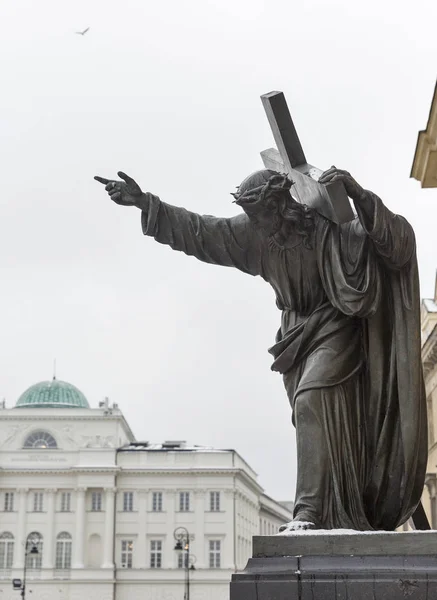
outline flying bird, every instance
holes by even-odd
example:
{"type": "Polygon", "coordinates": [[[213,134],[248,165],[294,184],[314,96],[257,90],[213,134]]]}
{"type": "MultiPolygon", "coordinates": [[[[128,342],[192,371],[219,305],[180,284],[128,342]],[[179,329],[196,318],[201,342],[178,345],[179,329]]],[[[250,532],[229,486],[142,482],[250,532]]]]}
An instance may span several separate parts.
{"type": "Polygon", "coordinates": [[[90,27],[88,27],[82,31],[79,31],[75,33],[83,36],[89,31],[90,27]]]}

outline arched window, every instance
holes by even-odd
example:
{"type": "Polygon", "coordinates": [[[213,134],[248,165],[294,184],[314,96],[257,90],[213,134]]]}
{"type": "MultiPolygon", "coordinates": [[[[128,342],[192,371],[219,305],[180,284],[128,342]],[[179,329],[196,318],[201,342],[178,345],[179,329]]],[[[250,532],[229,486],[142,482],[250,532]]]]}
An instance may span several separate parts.
{"type": "Polygon", "coordinates": [[[40,449],[57,448],[57,443],[53,436],[49,433],[45,431],[39,430],[40,431],[35,431],[28,436],[25,441],[23,447],[26,448],[35,448],[40,449]]]}
{"type": "Polygon", "coordinates": [[[42,535],[38,532],[33,532],[28,535],[26,543],[26,569],[36,570],[41,569],[42,564],[43,550],[43,539],[42,535]]]}
{"type": "Polygon", "coordinates": [[[14,536],[9,532],[3,532],[0,536],[0,570],[8,569],[12,568],[13,561],[14,541],[14,536]]]}
{"type": "Polygon", "coordinates": [[[62,532],[58,534],[56,544],[56,561],[55,568],[60,570],[71,569],[72,544],[72,540],[71,535],[67,532],[62,532]]]}

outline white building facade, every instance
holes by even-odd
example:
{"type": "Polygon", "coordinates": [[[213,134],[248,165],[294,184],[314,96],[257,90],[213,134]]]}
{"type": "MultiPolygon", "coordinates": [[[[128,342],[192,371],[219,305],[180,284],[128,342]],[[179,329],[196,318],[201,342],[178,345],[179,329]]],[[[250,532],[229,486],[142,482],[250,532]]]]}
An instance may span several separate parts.
{"type": "Polygon", "coordinates": [[[253,535],[276,533],[279,525],[292,519],[290,506],[278,503],[264,494],[255,473],[236,451],[187,446],[183,441],[152,444],[137,441],[118,407],[103,401],[97,410],[89,408],[88,402],[77,388],[64,382],[55,380],[34,385],[23,394],[14,408],[0,410],[0,592],[2,600],[18,600],[19,592],[12,589],[12,578],[22,578],[25,559],[27,567],[27,593],[35,600],[150,600],[183,600],[186,587],[183,553],[175,551],[175,530],[189,533],[190,575],[190,600],[226,600],[229,595],[229,583],[232,573],[243,569],[250,555],[253,535]],[[38,539],[38,554],[25,553],[26,539],[38,539]]]}

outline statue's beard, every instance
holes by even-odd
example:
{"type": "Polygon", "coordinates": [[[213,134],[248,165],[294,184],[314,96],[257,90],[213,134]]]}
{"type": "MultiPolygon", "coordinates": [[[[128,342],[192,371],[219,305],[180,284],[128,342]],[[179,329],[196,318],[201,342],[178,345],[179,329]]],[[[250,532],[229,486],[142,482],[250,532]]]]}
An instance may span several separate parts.
{"type": "Polygon", "coordinates": [[[265,219],[259,220],[255,211],[251,214],[250,210],[245,211],[253,225],[262,235],[268,239],[269,246],[274,246],[282,248],[292,247],[296,245],[297,238],[302,238],[305,246],[312,247],[312,233],[314,230],[314,220],[310,216],[310,221],[305,217],[304,208],[297,204],[295,205],[288,205],[284,214],[280,213],[275,210],[271,210],[271,217],[269,221],[265,219]]]}
{"type": "Polygon", "coordinates": [[[280,231],[283,225],[283,220],[280,215],[276,214],[272,214],[270,220],[262,219],[264,220],[259,220],[256,214],[251,214],[247,211],[246,213],[255,229],[256,229],[264,235],[268,237],[274,236],[276,234],[280,231]]]}
{"type": "Polygon", "coordinates": [[[315,224],[314,211],[308,207],[297,202],[292,196],[289,190],[292,184],[288,178],[280,175],[273,175],[264,186],[247,190],[242,193],[233,194],[236,203],[241,206],[255,227],[267,238],[274,241],[275,245],[284,248],[296,244],[296,238],[302,238],[304,245],[309,248],[313,247],[313,235],[315,224]]]}

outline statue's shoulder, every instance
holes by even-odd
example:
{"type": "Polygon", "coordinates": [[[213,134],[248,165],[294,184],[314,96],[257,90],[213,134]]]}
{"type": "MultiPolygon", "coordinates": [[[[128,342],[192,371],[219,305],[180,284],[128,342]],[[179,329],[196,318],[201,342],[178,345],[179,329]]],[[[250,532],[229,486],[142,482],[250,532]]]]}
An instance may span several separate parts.
{"type": "Polygon", "coordinates": [[[247,214],[244,211],[234,216],[230,217],[227,219],[232,226],[233,227],[241,229],[252,229],[254,226],[247,214]]]}

